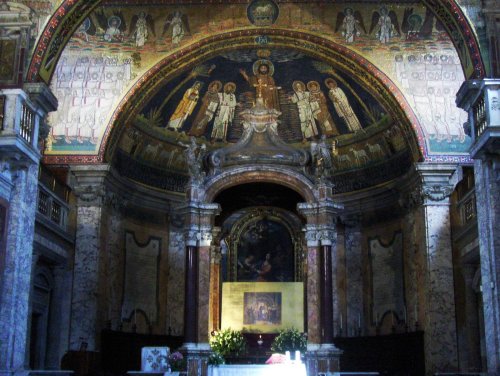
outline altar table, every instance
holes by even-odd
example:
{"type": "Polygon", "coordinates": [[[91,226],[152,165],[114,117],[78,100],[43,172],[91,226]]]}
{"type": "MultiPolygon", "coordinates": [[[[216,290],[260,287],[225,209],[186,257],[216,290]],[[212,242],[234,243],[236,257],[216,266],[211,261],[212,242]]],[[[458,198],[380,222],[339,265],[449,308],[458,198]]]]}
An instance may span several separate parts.
{"type": "Polygon", "coordinates": [[[307,376],[305,364],[296,364],[293,363],[289,364],[251,365],[220,365],[216,367],[210,365],[208,375],[211,376],[278,376],[282,375],[291,376],[307,376]]]}

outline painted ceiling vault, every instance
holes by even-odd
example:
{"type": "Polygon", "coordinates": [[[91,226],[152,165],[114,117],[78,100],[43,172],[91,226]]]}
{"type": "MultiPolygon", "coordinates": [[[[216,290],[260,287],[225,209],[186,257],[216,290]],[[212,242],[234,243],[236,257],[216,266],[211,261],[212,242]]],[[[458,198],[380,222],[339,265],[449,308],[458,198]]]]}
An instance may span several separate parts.
{"type": "Polygon", "coordinates": [[[338,175],[377,166],[382,161],[405,166],[422,156],[427,161],[467,161],[470,138],[462,129],[467,115],[455,106],[455,95],[465,78],[464,74],[475,64],[449,35],[446,28],[422,2],[372,3],[277,2],[269,0],[255,0],[249,3],[215,4],[145,4],[108,1],[91,12],[72,35],[54,69],[51,86],[59,101],[59,110],[50,116],[51,131],[46,141],[45,160],[49,163],[95,162],[106,159],[122,165],[146,166],[162,170],[170,183],[151,184],[161,188],[175,190],[185,175],[186,166],[181,146],[192,136],[212,149],[237,142],[242,132],[240,112],[252,106],[260,92],[268,93],[266,105],[281,111],[279,133],[284,141],[296,148],[307,148],[323,136],[336,152],[335,170],[338,175]],[[363,74],[353,66],[363,66],[363,74]]]}

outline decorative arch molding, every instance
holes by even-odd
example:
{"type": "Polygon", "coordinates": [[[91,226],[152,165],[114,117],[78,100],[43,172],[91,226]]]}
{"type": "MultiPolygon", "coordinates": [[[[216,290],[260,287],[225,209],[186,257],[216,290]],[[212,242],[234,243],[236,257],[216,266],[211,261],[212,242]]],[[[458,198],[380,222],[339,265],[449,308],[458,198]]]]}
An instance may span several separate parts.
{"type": "MultiPolygon", "coordinates": [[[[61,54],[70,38],[84,20],[104,0],[64,0],[47,23],[46,27],[40,35],[32,57],[27,75],[27,82],[37,82],[42,81],[49,83],[54,72],[61,54]]],[[[423,0],[424,4],[430,8],[436,16],[445,26],[459,53],[466,79],[477,79],[484,78],[486,72],[479,48],[479,44],[472,28],[456,0],[423,0]]],[[[225,3],[229,4],[242,2],[237,0],[206,0],[202,3],[225,3]]],[[[184,3],[192,4],[192,1],[176,1],[180,5],[184,3]]],[[[172,1],[163,0],[171,5],[172,1]]],[[[331,1],[322,0],[326,3],[331,1]]],[[[294,2],[292,0],[286,2],[294,2]]]]}
{"type": "Polygon", "coordinates": [[[230,168],[211,178],[204,184],[205,188],[205,193],[204,202],[212,203],[219,193],[227,189],[236,186],[251,183],[272,183],[284,186],[293,190],[301,195],[307,203],[316,201],[316,197],[314,184],[302,174],[290,168],[275,166],[250,166],[230,168]]]}
{"type": "Polygon", "coordinates": [[[269,47],[280,48],[291,48],[323,61],[349,74],[363,84],[388,112],[396,124],[399,124],[410,147],[413,160],[417,161],[427,157],[428,153],[423,130],[411,107],[402,93],[392,80],[365,58],[345,47],[314,34],[285,29],[254,28],[229,32],[213,35],[192,43],[166,57],[145,73],[125,95],[116,108],[107,126],[97,155],[73,156],[45,156],[45,163],[101,163],[106,160],[111,160],[120,136],[125,124],[130,124],[141,109],[166,83],[181,73],[189,70],[204,61],[227,51],[256,47],[255,37],[264,34],[273,36],[269,47]]]}

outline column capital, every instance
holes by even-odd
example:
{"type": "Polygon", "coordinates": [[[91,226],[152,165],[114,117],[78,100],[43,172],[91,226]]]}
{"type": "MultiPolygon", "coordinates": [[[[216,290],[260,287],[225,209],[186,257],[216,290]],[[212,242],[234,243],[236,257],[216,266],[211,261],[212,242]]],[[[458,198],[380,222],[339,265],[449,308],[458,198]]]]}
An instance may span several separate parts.
{"type": "Polygon", "coordinates": [[[320,238],[320,234],[318,228],[318,226],[316,225],[307,224],[303,229],[303,231],[305,234],[305,238],[307,245],[307,247],[317,247],[319,244],[320,238]]]}
{"type": "Polygon", "coordinates": [[[98,165],[81,165],[71,166],[70,171],[70,184],[69,184],[78,200],[78,206],[101,206],[104,204],[106,193],[105,181],[110,169],[110,165],[106,164],[102,164],[98,165]]]}
{"type": "Polygon", "coordinates": [[[298,203],[297,208],[298,212],[304,216],[307,220],[309,224],[330,224],[335,222],[338,215],[342,212],[344,208],[342,204],[337,203],[332,200],[328,199],[323,201],[308,203],[298,203]]]}
{"type": "Polygon", "coordinates": [[[318,229],[318,237],[320,242],[322,246],[333,246],[336,244],[337,238],[337,231],[335,225],[321,225],[318,229]]]}
{"type": "Polygon", "coordinates": [[[418,163],[416,165],[416,169],[420,176],[421,180],[421,195],[424,205],[449,204],[448,199],[458,182],[458,178],[455,172],[458,166],[454,164],[436,164],[418,163]]]}

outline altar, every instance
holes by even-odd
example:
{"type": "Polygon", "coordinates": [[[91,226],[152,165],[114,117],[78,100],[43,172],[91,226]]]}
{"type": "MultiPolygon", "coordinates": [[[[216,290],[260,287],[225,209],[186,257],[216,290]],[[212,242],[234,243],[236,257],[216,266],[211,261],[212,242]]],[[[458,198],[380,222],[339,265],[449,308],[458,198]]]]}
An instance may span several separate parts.
{"type": "Polygon", "coordinates": [[[302,363],[298,364],[291,363],[289,364],[250,365],[229,365],[209,366],[208,371],[209,369],[208,375],[211,376],[275,376],[279,375],[296,376],[306,376],[307,374],[305,364],[302,363]]]}

